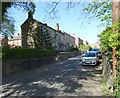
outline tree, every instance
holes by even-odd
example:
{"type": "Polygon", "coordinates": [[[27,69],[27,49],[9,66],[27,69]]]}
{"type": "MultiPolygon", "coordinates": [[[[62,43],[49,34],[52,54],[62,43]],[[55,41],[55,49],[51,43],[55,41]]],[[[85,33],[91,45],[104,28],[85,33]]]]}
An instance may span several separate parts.
{"type": "MultiPolygon", "coordinates": [[[[100,19],[101,23],[102,22],[100,26],[102,25],[105,26],[110,26],[112,22],[112,2],[109,1],[111,0],[99,0],[97,3],[97,0],[92,0],[92,2],[86,2],[86,0],[82,0],[82,3],[81,2],[81,0],[76,0],[76,2],[71,2],[71,0],[68,0],[66,8],[66,10],[69,10],[75,7],[76,6],[80,5],[81,6],[80,4],[86,5],[85,6],[87,7],[83,8],[83,14],[87,15],[86,16],[85,18],[88,18],[90,20],[94,18],[96,18],[100,19]],[[106,25],[105,23],[106,21],[106,25]]],[[[56,1],[58,2],[52,2],[48,3],[47,8],[49,9],[48,12],[45,8],[45,12],[47,12],[51,18],[52,16],[53,20],[56,16],[56,13],[58,13],[57,8],[57,7],[61,1],[61,0],[56,1]]],[[[85,22],[85,19],[84,20],[85,22]]]]}
{"type": "Polygon", "coordinates": [[[36,30],[37,32],[38,33],[34,33],[33,38],[34,38],[35,48],[42,49],[51,49],[52,47],[51,41],[52,39],[48,32],[48,30],[46,30],[46,28],[42,26],[38,26],[36,30]]]}
{"type": "Polygon", "coordinates": [[[101,43],[101,46],[102,52],[106,54],[108,58],[108,62],[109,60],[112,64],[113,62],[113,55],[112,57],[113,53],[113,48],[117,51],[115,52],[116,62],[116,66],[115,64],[116,68],[115,70],[116,76],[114,79],[114,83],[113,85],[115,92],[115,94],[114,92],[116,98],[119,98],[120,96],[120,91],[119,93],[120,89],[120,41],[119,43],[120,39],[119,40],[120,36],[120,28],[119,30],[120,24],[120,20],[116,22],[115,21],[114,25],[111,26],[106,28],[106,30],[105,30],[99,35],[101,43]],[[117,31],[115,32],[117,33],[113,33],[113,30],[117,31]]]}
{"type": "Polygon", "coordinates": [[[85,11],[90,14],[92,14],[92,17],[94,17],[94,16],[101,20],[101,22],[103,22],[102,24],[103,26],[105,21],[107,24],[107,26],[111,25],[112,21],[112,2],[111,2],[108,0],[106,2],[102,0],[101,1],[100,3],[100,1],[98,2],[95,0],[91,3],[89,3],[87,7],[82,10],[85,11]]]}
{"type": "Polygon", "coordinates": [[[82,48],[83,50],[83,45],[82,44],[80,45],[79,46],[80,51],[82,48]]]}
{"type": "Polygon", "coordinates": [[[32,2],[2,2],[2,16],[1,31],[2,35],[6,37],[10,37],[15,33],[14,18],[9,16],[8,15],[8,11],[7,10],[13,6],[15,8],[22,9],[23,7],[24,11],[28,12],[29,11],[33,12],[32,13],[33,15],[35,11],[35,7],[36,7],[34,3],[32,2]]]}

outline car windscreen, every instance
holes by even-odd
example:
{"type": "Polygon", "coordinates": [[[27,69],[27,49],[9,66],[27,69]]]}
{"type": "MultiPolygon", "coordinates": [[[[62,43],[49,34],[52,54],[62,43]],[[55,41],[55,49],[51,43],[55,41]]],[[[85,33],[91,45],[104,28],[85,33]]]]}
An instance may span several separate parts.
{"type": "Polygon", "coordinates": [[[98,51],[100,49],[92,49],[92,51],[98,51]]]}
{"type": "Polygon", "coordinates": [[[84,57],[95,57],[95,53],[86,53],[84,57]]]}
{"type": "Polygon", "coordinates": [[[97,54],[101,54],[100,50],[97,50],[97,54]]]}

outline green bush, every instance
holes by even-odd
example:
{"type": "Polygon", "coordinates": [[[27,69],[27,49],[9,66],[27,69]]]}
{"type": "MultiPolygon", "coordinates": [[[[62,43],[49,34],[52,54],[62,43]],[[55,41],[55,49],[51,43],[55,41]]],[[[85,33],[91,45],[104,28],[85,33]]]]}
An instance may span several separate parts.
{"type": "Polygon", "coordinates": [[[75,51],[79,51],[79,49],[71,46],[70,48],[65,51],[69,51],[67,52],[75,51]]]}
{"type": "Polygon", "coordinates": [[[114,81],[113,85],[115,93],[115,95],[114,93],[115,98],[120,98],[120,29],[117,27],[120,27],[120,18],[119,21],[115,22],[114,25],[110,26],[112,27],[108,27],[97,37],[100,37],[101,44],[99,45],[101,45],[101,49],[102,53],[106,54],[108,56],[108,60],[113,64],[113,55],[112,57],[113,53],[113,47],[116,51],[115,56],[117,60],[116,61],[116,70],[115,68],[116,77],[114,77],[114,81]],[[113,30],[117,32],[115,33],[113,33],[113,30]]]}
{"type": "Polygon", "coordinates": [[[27,49],[23,48],[3,48],[2,51],[2,58],[5,59],[15,59],[30,58],[36,58],[48,56],[55,56],[56,52],[55,54],[55,50],[49,49],[37,49],[25,48],[27,49]]]}

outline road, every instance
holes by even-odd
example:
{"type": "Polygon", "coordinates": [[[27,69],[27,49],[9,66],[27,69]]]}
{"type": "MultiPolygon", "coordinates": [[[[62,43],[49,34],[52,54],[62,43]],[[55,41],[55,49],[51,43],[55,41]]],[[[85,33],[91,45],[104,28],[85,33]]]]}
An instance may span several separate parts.
{"type": "Polygon", "coordinates": [[[59,61],[52,64],[46,65],[38,69],[32,71],[22,72],[24,73],[19,73],[12,75],[4,77],[3,76],[3,80],[2,91],[3,91],[2,96],[101,96],[102,94],[101,84],[102,82],[102,78],[99,77],[102,75],[101,70],[101,66],[100,62],[97,66],[82,66],[81,61],[81,57],[79,56],[72,58],[67,59],[69,60],[59,61]]]}

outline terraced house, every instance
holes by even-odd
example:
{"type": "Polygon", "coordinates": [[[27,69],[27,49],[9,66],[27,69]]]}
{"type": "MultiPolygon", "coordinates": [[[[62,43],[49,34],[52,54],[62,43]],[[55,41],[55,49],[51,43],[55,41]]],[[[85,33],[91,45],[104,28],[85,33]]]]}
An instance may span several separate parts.
{"type": "Polygon", "coordinates": [[[33,37],[33,34],[37,32],[36,29],[38,26],[41,26],[46,28],[48,32],[52,39],[52,40],[51,42],[53,47],[58,51],[64,51],[70,47],[71,46],[75,46],[75,38],[69,34],[60,30],[59,28],[59,24],[57,22],[56,25],[56,29],[54,29],[49,26],[45,23],[45,24],[40,22],[40,21],[35,20],[31,14],[28,14],[28,18],[27,19],[21,26],[21,31],[22,47],[25,48],[35,48],[33,37]]]}

